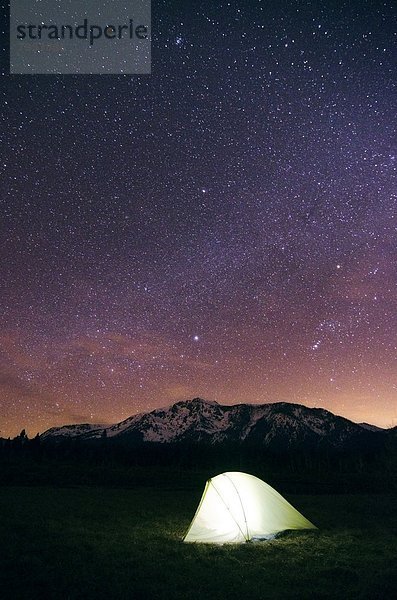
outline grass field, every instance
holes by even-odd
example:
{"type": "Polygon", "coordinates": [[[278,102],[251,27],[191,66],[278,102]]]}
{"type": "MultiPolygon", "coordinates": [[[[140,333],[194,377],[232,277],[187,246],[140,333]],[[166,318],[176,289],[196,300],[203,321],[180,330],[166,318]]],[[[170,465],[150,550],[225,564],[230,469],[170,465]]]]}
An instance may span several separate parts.
{"type": "Polygon", "coordinates": [[[0,487],[0,599],[160,599],[286,599],[293,598],[388,599],[397,597],[397,497],[393,495],[346,495],[288,496],[289,500],[319,527],[319,531],[287,535],[274,541],[234,546],[191,545],[182,543],[181,539],[197,506],[201,493],[183,489],[140,487],[133,490],[86,487],[76,488],[34,487],[0,487]]]}

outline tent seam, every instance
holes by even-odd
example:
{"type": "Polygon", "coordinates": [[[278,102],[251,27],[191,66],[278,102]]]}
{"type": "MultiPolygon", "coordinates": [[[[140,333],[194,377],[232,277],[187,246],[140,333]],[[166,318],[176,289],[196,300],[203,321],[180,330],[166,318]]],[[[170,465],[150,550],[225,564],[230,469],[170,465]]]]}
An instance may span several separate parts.
{"type": "Polygon", "coordinates": [[[243,513],[246,526],[247,535],[246,536],[246,541],[249,541],[249,533],[248,524],[244,507],[241,497],[236,486],[231,478],[226,474],[221,474],[225,477],[231,482],[238,496],[241,506],[243,513]]]}
{"type": "Polygon", "coordinates": [[[238,522],[235,518],[232,512],[213,483],[212,479],[210,483],[214,488],[219,497],[229,512],[233,520],[236,524],[243,537],[246,538],[246,537],[238,522]]]}

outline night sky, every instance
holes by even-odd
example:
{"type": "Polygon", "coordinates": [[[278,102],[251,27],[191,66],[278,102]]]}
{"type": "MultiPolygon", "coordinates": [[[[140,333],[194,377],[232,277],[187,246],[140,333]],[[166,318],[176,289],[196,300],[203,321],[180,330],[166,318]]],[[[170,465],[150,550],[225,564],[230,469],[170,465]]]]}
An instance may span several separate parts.
{"type": "Polygon", "coordinates": [[[4,48],[1,93],[1,262],[0,267],[1,315],[0,436],[16,435],[24,427],[31,436],[51,426],[75,422],[113,423],[133,414],[197,396],[227,404],[287,401],[325,408],[359,422],[365,421],[388,427],[397,425],[397,313],[396,110],[395,69],[396,13],[393,1],[291,1],[213,2],[153,2],[152,75],[130,76],[8,76],[8,50],[4,48]]]}

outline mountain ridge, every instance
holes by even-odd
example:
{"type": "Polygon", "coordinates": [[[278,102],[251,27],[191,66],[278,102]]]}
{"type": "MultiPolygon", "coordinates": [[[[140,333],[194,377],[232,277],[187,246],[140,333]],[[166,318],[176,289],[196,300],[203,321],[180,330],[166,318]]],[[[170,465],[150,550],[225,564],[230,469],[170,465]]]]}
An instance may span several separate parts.
{"type": "Polygon", "coordinates": [[[213,445],[226,443],[252,444],[279,450],[298,448],[342,448],[368,441],[374,440],[385,431],[367,424],[358,424],[322,408],[310,408],[303,405],[284,402],[261,404],[244,404],[224,405],[196,397],[191,400],[182,400],[167,407],[137,414],[113,425],[79,424],[51,428],[41,434],[40,438],[44,440],[59,441],[63,439],[76,438],[86,441],[90,441],[104,437],[136,443],[205,443],[213,445]]]}

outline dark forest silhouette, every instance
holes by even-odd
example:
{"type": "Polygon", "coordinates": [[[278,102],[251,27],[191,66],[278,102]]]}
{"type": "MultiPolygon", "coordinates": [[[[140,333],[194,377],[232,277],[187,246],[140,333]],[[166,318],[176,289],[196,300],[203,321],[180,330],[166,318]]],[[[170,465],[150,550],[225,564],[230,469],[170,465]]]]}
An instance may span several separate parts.
{"type": "Polygon", "coordinates": [[[311,492],[388,491],[397,489],[397,436],[395,430],[390,430],[389,435],[374,436],[371,444],[342,450],[330,449],[311,449],[295,451],[271,451],[265,447],[253,444],[226,443],[214,445],[206,443],[176,443],[170,444],[144,443],[108,438],[105,431],[101,437],[95,440],[82,440],[77,437],[58,440],[42,440],[38,434],[30,440],[24,429],[13,439],[0,439],[0,484],[17,484],[54,483],[61,485],[86,483],[122,486],[136,485],[150,478],[153,473],[172,482],[180,479],[182,472],[185,481],[195,481],[195,473],[215,474],[227,470],[240,470],[255,473],[291,492],[311,492]]]}

